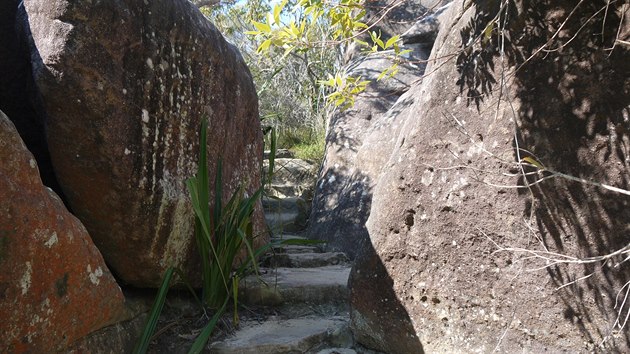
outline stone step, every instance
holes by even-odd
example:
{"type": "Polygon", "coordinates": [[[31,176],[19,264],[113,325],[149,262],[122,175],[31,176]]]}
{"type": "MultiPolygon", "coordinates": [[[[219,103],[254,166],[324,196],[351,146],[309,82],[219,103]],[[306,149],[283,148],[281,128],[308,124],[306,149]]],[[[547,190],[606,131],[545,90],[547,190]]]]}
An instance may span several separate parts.
{"type": "Polygon", "coordinates": [[[263,196],[262,199],[262,203],[264,210],[268,211],[287,210],[291,210],[295,209],[299,207],[307,207],[307,202],[303,199],[299,197],[276,198],[263,196]]]}
{"type": "Polygon", "coordinates": [[[285,232],[295,232],[305,230],[307,220],[305,214],[299,212],[294,210],[286,210],[277,212],[265,211],[265,220],[273,235],[285,232]]]}
{"type": "Polygon", "coordinates": [[[311,196],[312,194],[311,189],[305,188],[305,186],[289,183],[279,184],[274,183],[265,186],[265,191],[267,195],[272,197],[279,198],[291,198],[298,197],[302,198],[311,196]]]}
{"type": "Polygon", "coordinates": [[[308,238],[294,234],[288,233],[282,233],[284,234],[280,234],[272,236],[271,240],[274,241],[293,240],[309,240],[308,238]]]}
{"type": "Polygon", "coordinates": [[[347,262],[348,260],[345,254],[340,252],[330,252],[324,253],[318,252],[316,253],[311,252],[307,253],[278,253],[270,254],[263,259],[262,264],[266,267],[278,267],[297,268],[320,267],[343,264],[347,262]]]}
{"type": "MultiPolygon", "coordinates": [[[[265,354],[288,353],[319,353],[328,348],[350,348],[353,344],[353,339],[348,324],[348,317],[334,317],[332,318],[301,318],[285,320],[272,320],[261,323],[243,323],[240,329],[236,331],[234,335],[222,341],[210,344],[210,353],[221,354],[265,354]]],[[[335,353],[330,351],[325,353],[335,353]]]]}
{"type": "Polygon", "coordinates": [[[274,306],[290,303],[321,304],[327,303],[346,304],[348,299],[348,293],[347,283],[350,271],[350,267],[346,265],[335,265],[315,268],[291,268],[261,269],[260,280],[254,275],[246,277],[241,283],[241,290],[239,290],[239,296],[245,303],[253,305],[274,306]]]}
{"type": "MultiPolygon", "coordinates": [[[[316,244],[314,245],[279,245],[274,247],[272,253],[281,254],[285,253],[288,254],[313,253],[322,253],[321,248],[316,244]]],[[[272,236],[271,242],[280,242],[286,240],[303,240],[307,241],[308,239],[304,237],[291,234],[282,233],[272,236]]]]}
{"type": "Polygon", "coordinates": [[[322,253],[321,249],[317,246],[303,245],[305,246],[299,245],[281,245],[274,247],[274,252],[282,254],[293,254],[314,253],[322,253]]]}

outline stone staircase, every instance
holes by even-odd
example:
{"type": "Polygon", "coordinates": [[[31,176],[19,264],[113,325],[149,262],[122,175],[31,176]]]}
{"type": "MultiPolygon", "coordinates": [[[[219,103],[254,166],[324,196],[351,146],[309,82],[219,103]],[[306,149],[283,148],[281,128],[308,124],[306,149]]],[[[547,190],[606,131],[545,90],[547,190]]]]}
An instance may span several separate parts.
{"type": "Polygon", "coordinates": [[[263,262],[267,267],[261,268],[261,277],[251,276],[242,281],[241,301],[249,306],[272,308],[276,314],[263,321],[244,321],[233,335],[222,341],[211,344],[211,353],[232,354],[259,353],[263,354],[282,353],[355,353],[349,349],[354,345],[353,338],[348,326],[349,320],[347,300],[348,296],[347,282],[350,268],[342,254],[332,254],[321,252],[317,247],[307,246],[283,246],[267,256],[263,262]]]}
{"type": "MultiPolygon", "coordinates": [[[[349,328],[348,293],[347,283],[350,270],[350,266],[344,253],[323,252],[320,247],[309,245],[284,245],[275,248],[261,260],[260,277],[254,275],[242,280],[239,292],[240,301],[249,307],[270,310],[274,314],[263,319],[243,319],[238,329],[225,339],[210,344],[210,353],[225,354],[269,354],[273,353],[344,354],[356,354],[353,337],[349,328]]],[[[287,230],[296,231],[302,228],[299,213],[291,212],[298,209],[299,198],[284,198],[264,202],[267,222],[274,235],[272,241],[303,238],[298,235],[283,233],[287,230]]]]}

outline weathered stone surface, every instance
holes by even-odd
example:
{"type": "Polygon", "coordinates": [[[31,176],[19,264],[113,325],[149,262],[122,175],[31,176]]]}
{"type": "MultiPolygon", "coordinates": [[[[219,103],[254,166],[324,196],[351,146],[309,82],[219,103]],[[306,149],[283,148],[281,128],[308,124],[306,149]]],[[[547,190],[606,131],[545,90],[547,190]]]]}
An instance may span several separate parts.
{"type": "MultiPolygon", "coordinates": [[[[405,93],[413,83],[421,80],[432,43],[415,43],[407,48],[413,50],[409,57],[409,61],[401,64],[397,76],[388,80],[376,81],[381,72],[393,64],[388,58],[392,53],[385,53],[356,59],[348,65],[349,74],[374,81],[367,90],[367,95],[357,97],[354,108],[344,111],[337,111],[331,116],[327,133],[325,158],[319,175],[309,223],[308,234],[313,238],[327,241],[327,250],[345,252],[352,260],[368,242],[368,235],[365,226],[371,206],[372,190],[384,164],[393,148],[398,133],[403,122],[399,113],[409,105],[413,97],[405,93]]],[[[426,9],[415,2],[411,1],[400,6],[392,14],[396,19],[386,20],[382,25],[393,31],[404,32],[417,18],[429,13],[426,9]],[[407,27],[400,26],[403,17],[407,27]]]]}
{"type": "Polygon", "coordinates": [[[320,248],[316,246],[309,246],[289,245],[281,245],[274,247],[274,252],[280,252],[294,254],[308,253],[321,252],[320,248]]]}
{"type": "MultiPolygon", "coordinates": [[[[225,198],[242,182],[252,191],[259,187],[262,150],[262,135],[259,124],[257,99],[251,76],[240,55],[203,16],[192,4],[184,0],[93,2],[66,0],[24,0],[37,52],[33,54],[35,75],[48,113],[48,142],[56,173],[72,208],[86,226],[108,263],[125,282],[138,286],[157,286],[165,268],[173,264],[192,273],[196,263],[193,237],[193,216],[185,181],[195,173],[198,156],[198,131],[201,119],[209,119],[208,150],[211,183],[215,178],[216,161],[222,157],[225,198]]],[[[263,233],[262,211],[258,210],[256,216],[257,233],[263,233]]]]}
{"type": "Polygon", "coordinates": [[[348,329],[347,318],[299,318],[289,320],[269,321],[262,324],[256,323],[245,323],[242,328],[235,332],[234,337],[210,345],[210,353],[223,354],[262,354],[285,353],[318,353],[323,346],[352,346],[352,336],[348,329]]]}
{"type": "MultiPolygon", "coordinates": [[[[280,198],[297,197],[301,197],[309,201],[312,199],[314,185],[317,178],[318,168],[317,164],[305,160],[293,158],[283,158],[277,157],[274,161],[274,173],[270,184],[266,186],[267,194],[273,196],[280,198]]],[[[263,160],[263,170],[268,172],[269,166],[269,160],[263,160]]],[[[286,156],[285,152],[281,152],[281,156],[286,156]]]]}
{"type": "MultiPolygon", "coordinates": [[[[582,257],[606,254],[629,244],[630,198],[590,185],[555,177],[526,188],[516,160],[530,154],[550,169],[627,189],[630,184],[627,149],[630,113],[630,65],[628,47],[612,44],[615,38],[628,42],[628,14],[620,15],[621,5],[611,7],[604,22],[600,3],[584,3],[576,9],[574,1],[558,1],[533,8],[517,0],[504,34],[482,40],[484,29],[499,10],[500,3],[459,1],[452,5],[438,35],[424,81],[408,91],[413,103],[400,111],[398,120],[404,123],[376,185],[367,227],[371,246],[357,260],[350,279],[353,329],[358,341],[370,347],[391,353],[428,352],[628,352],[630,341],[630,331],[613,327],[618,310],[614,308],[617,293],[629,279],[628,262],[615,267],[598,265],[568,267],[554,266],[541,271],[525,272],[546,263],[520,260],[520,255],[509,252],[492,253],[500,246],[544,250],[582,257]],[[594,273],[570,286],[560,288],[564,284],[594,273]],[[551,36],[561,22],[564,27],[552,40],[551,36]],[[504,44],[503,58],[495,51],[504,44]],[[546,44],[548,52],[535,52],[546,44]]],[[[533,172],[526,177],[531,184],[550,172],[533,172]]]]}
{"type": "Polygon", "coordinates": [[[328,348],[330,349],[325,349],[318,352],[317,354],[358,354],[356,353],[358,352],[353,349],[347,348],[328,348]]]}
{"type": "Polygon", "coordinates": [[[323,252],[321,253],[274,253],[267,256],[262,262],[263,266],[270,267],[304,268],[311,267],[321,267],[331,265],[338,265],[347,262],[347,258],[345,254],[340,252],[323,252]]]}
{"type": "Polygon", "coordinates": [[[129,320],[116,323],[110,326],[101,329],[76,341],[66,350],[66,354],[96,353],[107,354],[132,353],[135,346],[138,341],[146,324],[149,315],[148,311],[143,314],[137,316],[129,320]]]}
{"type": "Polygon", "coordinates": [[[452,2],[448,2],[448,4],[444,4],[443,6],[437,7],[437,3],[434,7],[434,11],[430,11],[430,13],[422,17],[418,20],[401,35],[400,37],[404,45],[420,43],[434,43],[439,27],[439,17],[446,11],[452,2]]]}
{"type": "Polygon", "coordinates": [[[263,269],[260,278],[253,276],[247,277],[241,284],[243,288],[238,292],[245,303],[270,306],[286,303],[309,303],[314,304],[333,303],[346,304],[348,293],[347,285],[350,268],[344,265],[336,265],[314,268],[289,268],[263,269]],[[265,283],[260,282],[261,278],[265,283]]]}
{"type": "Polygon", "coordinates": [[[124,314],[124,299],[122,293],[82,224],[68,212],[59,198],[42,184],[34,157],[29,153],[9,119],[0,111],[0,208],[0,319],[0,341],[4,352],[16,353],[29,352],[35,353],[60,351],[76,340],[121,318],[124,314]]]}

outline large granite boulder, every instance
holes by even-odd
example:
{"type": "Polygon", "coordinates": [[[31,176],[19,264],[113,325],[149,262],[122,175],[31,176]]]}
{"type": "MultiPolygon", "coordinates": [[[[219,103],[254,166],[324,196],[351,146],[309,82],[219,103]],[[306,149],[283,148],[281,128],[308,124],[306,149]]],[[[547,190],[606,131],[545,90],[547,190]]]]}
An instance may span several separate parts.
{"type": "MultiPolygon", "coordinates": [[[[429,352],[629,352],[630,331],[614,322],[619,312],[624,319],[630,308],[627,302],[622,305],[630,275],[622,257],[583,265],[564,266],[530,258],[533,253],[518,253],[517,249],[554,252],[584,258],[608,254],[629,244],[630,198],[587,183],[556,177],[527,165],[520,169],[518,162],[528,155],[553,170],[629,190],[630,53],[626,45],[630,36],[629,8],[613,3],[604,15],[605,2],[557,1],[532,7],[518,0],[506,13],[502,2],[476,2],[460,0],[452,5],[436,39],[425,79],[407,92],[412,101],[397,114],[403,125],[375,187],[367,228],[371,246],[358,256],[350,278],[352,326],[358,341],[372,348],[392,353],[429,352]],[[506,29],[491,28],[494,18],[505,19],[506,29]]],[[[555,254],[537,253],[555,259],[555,254]]]]}
{"type": "Polygon", "coordinates": [[[96,330],[121,319],[125,315],[124,296],[80,221],[68,212],[57,195],[42,184],[34,157],[26,148],[12,122],[0,110],[0,201],[0,296],[0,341],[4,353],[37,353],[62,351],[76,340],[96,330]]]}
{"type": "MultiPolygon", "coordinates": [[[[346,66],[348,74],[372,81],[364,95],[357,96],[354,107],[347,110],[337,110],[329,117],[325,155],[317,183],[308,230],[309,237],[327,241],[326,248],[331,251],[342,251],[353,259],[369,240],[365,224],[369,214],[373,188],[377,178],[394,145],[397,134],[402,125],[399,112],[410,103],[411,97],[405,93],[415,82],[421,80],[435,35],[428,35],[429,41],[418,40],[404,48],[413,50],[399,66],[399,72],[391,79],[376,81],[381,72],[393,65],[391,52],[387,51],[374,55],[354,57],[346,66]]],[[[416,21],[431,15],[431,11],[413,0],[397,7],[379,23],[384,37],[402,33],[416,21]]],[[[369,7],[372,19],[379,14],[377,10],[386,3],[377,1],[369,7]]],[[[428,30],[437,33],[437,26],[428,30]]]]}
{"type": "MultiPolygon", "coordinates": [[[[164,270],[172,264],[181,268],[194,280],[197,261],[193,231],[193,213],[184,181],[196,172],[199,147],[198,132],[202,118],[209,120],[208,143],[210,182],[215,181],[216,162],[222,157],[225,198],[229,198],[239,184],[245,184],[251,193],[259,187],[262,150],[262,135],[259,122],[257,96],[250,74],[241,56],[189,1],[182,0],[126,1],[24,0],[35,48],[32,55],[36,81],[44,99],[47,113],[47,138],[55,171],[72,209],[85,225],[113,271],[125,282],[140,287],[159,285],[164,270]]],[[[258,234],[264,234],[262,212],[259,207],[255,215],[258,234]]]]}

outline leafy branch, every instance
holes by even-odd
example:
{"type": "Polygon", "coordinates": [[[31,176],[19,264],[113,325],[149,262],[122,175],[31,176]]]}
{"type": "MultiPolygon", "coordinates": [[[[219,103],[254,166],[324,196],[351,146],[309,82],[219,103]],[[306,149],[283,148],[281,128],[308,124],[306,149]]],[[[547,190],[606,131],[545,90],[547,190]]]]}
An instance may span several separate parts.
{"type": "MultiPolygon", "coordinates": [[[[363,20],[366,14],[361,1],[355,0],[342,0],[335,2],[316,0],[302,0],[289,10],[288,0],[285,0],[278,4],[274,5],[263,21],[251,21],[254,29],[245,33],[258,41],[257,53],[265,55],[273,47],[281,49],[285,52],[278,61],[283,61],[290,53],[299,52],[305,53],[316,49],[321,50],[347,42],[353,42],[364,49],[364,54],[368,55],[391,50],[393,64],[382,71],[376,81],[393,77],[398,71],[398,61],[411,50],[402,50],[400,36],[394,36],[385,41],[381,39],[381,34],[374,31],[369,31],[370,27],[363,20]],[[372,44],[359,39],[357,34],[368,32],[372,44]],[[315,37],[315,29],[328,28],[319,38],[315,37]]],[[[327,101],[342,109],[346,109],[353,106],[357,95],[365,90],[370,81],[338,72],[333,75],[329,73],[329,80],[320,80],[319,84],[333,91],[327,97],[327,101]]],[[[388,12],[400,3],[396,3],[388,8],[381,18],[388,12]]]]}

